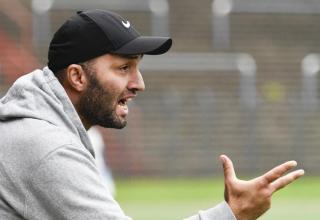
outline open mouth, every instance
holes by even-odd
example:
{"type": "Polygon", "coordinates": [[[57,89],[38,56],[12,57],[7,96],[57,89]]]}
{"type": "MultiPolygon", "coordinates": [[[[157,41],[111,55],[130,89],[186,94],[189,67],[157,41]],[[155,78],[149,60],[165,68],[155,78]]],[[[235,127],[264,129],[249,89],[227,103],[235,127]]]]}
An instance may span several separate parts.
{"type": "Polygon", "coordinates": [[[132,98],[122,98],[124,99],[120,99],[118,103],[120,106],[127,106],[128,102],[132,100],[132,98]]]}
{"type": "Polygon", "coordinates": [[[126,99],[122,99],[117,103],[122,106],[126,106],[127,104],[127,100],[126,99]]]}
{"type": "Polygon", "coordinates": [[[128,102],[132,100],[133,97],[129,96],[125,96],[127,97],[122,98],[118,101],[116,111],[117,115],[121,117],[125,117],[129,114],[128,103],[128,102]]]}

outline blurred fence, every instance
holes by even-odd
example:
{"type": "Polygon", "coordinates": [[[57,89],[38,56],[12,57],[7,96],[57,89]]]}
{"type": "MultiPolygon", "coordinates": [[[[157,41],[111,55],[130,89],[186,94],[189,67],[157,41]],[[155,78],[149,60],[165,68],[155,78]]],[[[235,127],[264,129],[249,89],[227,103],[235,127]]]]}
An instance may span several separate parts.
{"type": "Polygon", "coordinates": [[[252,0],[204,0],[200,2],[189,0],[105,0],[86,1],[74,0],[63,1],[45,0],[38,1],[16,0],[0,0],[0,51],[12,44],[10,53],[1,52],[0,65],[3,92],[11,81],[4,79],[18,76],[46,64],[47,49],[51,36],[64,20],[76,11],[90,8],[111,9],[117,11],[130,20],[141,33],[152,35],[170,35],[174,41],[174,46],[169,54],[153,57],[145,56],[141,66],[147,88],[131,106],[128,126],[123,130],[103,130],[108,147],[106,153],[109,164],[116,175],[180,176],[211,175],[221,175],[221,169],[217,158],[219,154],[225,153],[231,156],[239,172],[248,175],[263,171],[285,160],[294,159],[301,163],[309,174],[320,175],[320,123],[318,73],[320,69],[320,2],[315,0],[300,1],[296,0],[268,0],[264,1],[252,0]],[[21,65],[27,65],[22,69],[17,68],[17,59],[21,65]],[[20,24],[18,17],[27,24],[20,24]]]}

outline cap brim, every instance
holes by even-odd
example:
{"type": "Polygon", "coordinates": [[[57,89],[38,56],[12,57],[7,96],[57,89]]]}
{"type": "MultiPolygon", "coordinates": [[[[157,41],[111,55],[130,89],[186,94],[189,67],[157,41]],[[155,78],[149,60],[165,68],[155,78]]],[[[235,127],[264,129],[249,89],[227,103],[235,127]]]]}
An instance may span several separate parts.
{"type": "Polygon", "coordinates": [[[152,37],[140,36],[131,41],[120,48],[112,52],[119,54],[130,55],[140,54],[157,55],[165,53],[171,48],[172,43],[172,39],[167,37],[152,37]]]}

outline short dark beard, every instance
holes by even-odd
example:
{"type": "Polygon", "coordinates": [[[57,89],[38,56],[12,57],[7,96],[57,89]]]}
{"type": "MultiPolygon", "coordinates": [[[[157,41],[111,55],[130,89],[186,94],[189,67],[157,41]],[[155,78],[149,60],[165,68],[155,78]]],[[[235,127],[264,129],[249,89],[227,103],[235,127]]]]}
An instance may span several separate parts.
{"type": "Polygon", "coordinates": [[[116,93],[113,88],[104,88],[99,82],[95,76],[96,75],[93,71],[89,71],[85,70],[88,80],[88,85],[87,89],[81,97],[79,102],[78,109],[80,116],[92,125],[98,125],[106,128],[110,128],[121,129],[125,127],[128,121],[119,119],[115,113],[115,109],[117,104],[117,97],[114,97],[116,93]]]}

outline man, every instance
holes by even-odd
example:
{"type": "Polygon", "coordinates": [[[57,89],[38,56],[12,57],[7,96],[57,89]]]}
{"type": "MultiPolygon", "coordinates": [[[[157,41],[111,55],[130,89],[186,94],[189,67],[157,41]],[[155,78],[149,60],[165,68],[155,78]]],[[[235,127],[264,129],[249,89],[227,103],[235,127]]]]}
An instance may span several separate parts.
{"type": "MultiPolygon", "coordinates": [[[[170,38],[156,37],[142,37],[127,20],[112,12],[100,10],[91,10],[78,13],[65,22],[55,34],[49,46],[48,66],[41,70],[37,70],[18,79],[1,100],[0,105],[0,131],[1,135],[0,156],[0,219],[19,220],[23,219],[36,220],[55,219],[100,220],[129,220],[120,207],[103,185],[94,162],[94,152],[86,132],[93,125],[119,129],[126,126],[126,118],[129,112],[127,103],[146,88],[138,66],[144,54],[155,55],[165,53],[170,49],[172,42],[170,38]]],[[[225,201],[213,208],[199,213],[186,219],[193,220],[238,220],[256,219],[269,208],[272,193],[303,175],[303,170],[294,171],[285,176],[281,176],[297,164],[292,160],[275,168],[262,176],[250,181],[243,181],[236,178],[231,160],[227,156],[221,155],[225,178],[225,201]]]]}
{"type": "Polygon", "coordinates": [[[111,169],[108,166],[104,155],[106,146],[105,145],[102,134],[96,126],[92,126],[87,132],[89,138],[95,153],[95,160],[97,168],[102,179],[102,181],[107,187],[107,188],[113,196],[115,196],[116,190],[114,181],[111,169]]]}

